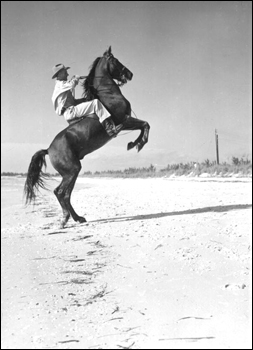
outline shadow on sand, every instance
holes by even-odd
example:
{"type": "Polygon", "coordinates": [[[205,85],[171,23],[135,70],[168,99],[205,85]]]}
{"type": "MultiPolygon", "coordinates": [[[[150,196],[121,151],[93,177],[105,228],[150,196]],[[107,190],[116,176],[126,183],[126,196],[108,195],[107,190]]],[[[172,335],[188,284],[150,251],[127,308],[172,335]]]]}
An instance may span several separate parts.
{"type": "Polygon", "coordinates": [[[138,215],[134,216],[118,217],[89,221],[90,223],[93,222],[110,222],[125,221],[140,220],[144,220],[160,218],[164,217],[181,215],[196,214],[200,214],[212,212],[227,212],[233,210],[235,210],[248,209],[252,207],[252,204],[236,204],[232,205],[227,205],[208,207],[193,209],[180,211],[164,212],[157,213],[151,214],[138,215]]]}

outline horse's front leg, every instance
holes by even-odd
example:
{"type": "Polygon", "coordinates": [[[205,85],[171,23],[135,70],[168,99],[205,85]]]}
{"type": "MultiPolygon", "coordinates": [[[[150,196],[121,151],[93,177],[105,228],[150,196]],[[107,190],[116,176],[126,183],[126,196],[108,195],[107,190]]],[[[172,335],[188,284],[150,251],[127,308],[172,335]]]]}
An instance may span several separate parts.
{"type": "Polygon", "coordinates": [[[129,150],[135,147],[136,146],[138,153],[148,141],[148,140],[150,125],[145,121],[140,120],[132,117],[128,117],[123,124],[124,126],[123,130],[141,130],[141,132],[137,139],[133,142],[128,143],[127,150],[129,150]]]}
{"type": "Polygon", "coordinates": [[[147,122],[144,126],[143,132],[141,136],[139,143],[138,141],[136,146],[137,148],[138,153],[148,141],[149,132],[150,128],[150,126],[147,122]]]}

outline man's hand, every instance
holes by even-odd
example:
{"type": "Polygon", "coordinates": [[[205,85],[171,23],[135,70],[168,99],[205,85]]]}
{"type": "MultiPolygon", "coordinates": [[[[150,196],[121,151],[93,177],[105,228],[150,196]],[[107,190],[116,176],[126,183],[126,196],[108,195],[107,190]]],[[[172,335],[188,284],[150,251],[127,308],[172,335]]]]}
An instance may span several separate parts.
{"type": "Polygon", "coordinates": [[[75,75],[70,79],[76,79],[81,80],[79,79],[84,79],[88,76],[83,76],[75,75]]]}

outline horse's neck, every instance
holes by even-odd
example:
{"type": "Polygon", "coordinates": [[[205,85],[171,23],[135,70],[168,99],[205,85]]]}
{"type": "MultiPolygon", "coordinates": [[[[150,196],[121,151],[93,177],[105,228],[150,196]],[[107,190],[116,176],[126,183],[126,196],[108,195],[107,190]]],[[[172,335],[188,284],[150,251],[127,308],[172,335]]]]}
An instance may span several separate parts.
{"type": "Polygon", "coordinates": [[[97,97],[102,103],[110,112],[115,117],[117,122],[120,123],[124,120],[126,114],[131,115],[131,110],[129,101],[123,96],[119,87],[114,80],[110,77],[102,77],[97,87],[97,97]]]}
{"type": "Polygon", "coordinates": [[[115,95],[124,97],[123,96],[119,87],[113,79],[108,75],[105,75],[103,76],[97,80],[96,85],[97,92],[99,96],[104,94],[108,94],[108,93],[115,96],[115,95]]]}

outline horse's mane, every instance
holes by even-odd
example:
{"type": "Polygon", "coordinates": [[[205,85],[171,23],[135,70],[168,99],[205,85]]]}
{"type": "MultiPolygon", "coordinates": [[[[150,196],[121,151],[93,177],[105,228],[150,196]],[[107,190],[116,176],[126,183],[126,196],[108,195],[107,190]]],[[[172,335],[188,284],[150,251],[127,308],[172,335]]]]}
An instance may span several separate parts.
{"type": "Polygon", "coordinates": [[[95,75],[95,70],[98,63],[101,58],[102,57],[97,57],[89,68],[90,68],[89,74],[88,75],[82,84],[81,84],[84,90],[83,95],[86,100],[89,101],[93,100],[93,99],[97,98],[96,90],[94,88],[93,83],[93,79],[95,75]]]}

